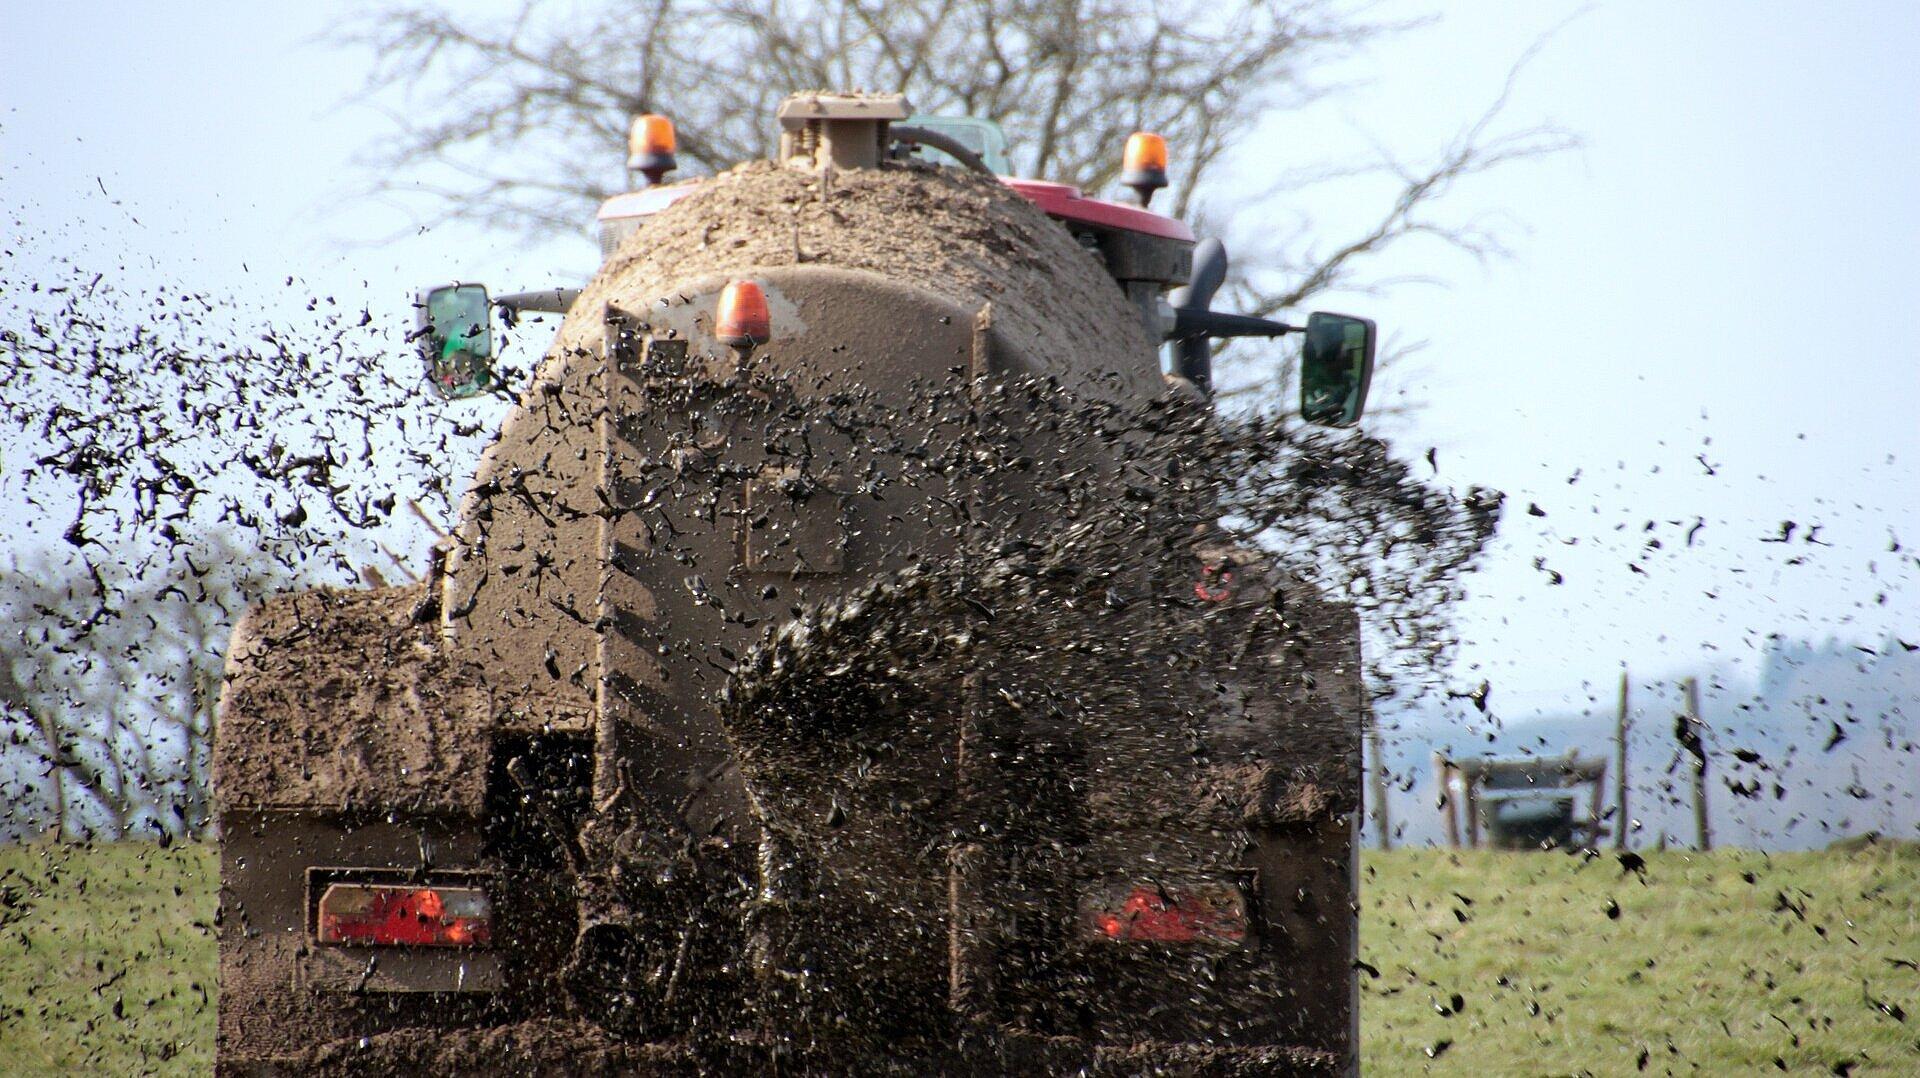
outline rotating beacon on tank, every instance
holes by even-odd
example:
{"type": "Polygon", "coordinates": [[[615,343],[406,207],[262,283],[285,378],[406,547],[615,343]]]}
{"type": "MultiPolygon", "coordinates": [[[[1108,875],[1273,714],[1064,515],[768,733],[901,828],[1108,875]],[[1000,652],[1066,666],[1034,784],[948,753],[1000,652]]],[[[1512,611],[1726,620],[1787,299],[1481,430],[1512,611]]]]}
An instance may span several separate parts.
{"type": "MultiPolygon", "coordinates": [[[[1123,178],[1139,205],[1094,198],[1067,184],[1005,176],[1006,138],[984,120],[914,116],[900,96],[810,93],[781,104],[778,160],[675,182],[676,132],[663,115],[636,118],[626,165],[646,185],[606,200],[597,217],[604,264],[590,284],[497,296],[470,282],[423,290],[415,338],[435,393],[511,401],[426,583],[405,588],[309,591],[263,604],[235,629],[215,756],[223,841],[219,1068],[299,1068],[321,1050],[400,1060],[430,1044],[444,1061],[504,1043],[487,1031],[536,1020],[584,1029],[554,1046],[568,1065],[764,1068],[783,1058],[854,1069],[880,1044],[937,1069],[1142,1071],[1215,1064],[1242,1072],[1350,1071],[1355,1065],[1353,864],[1360,695],[1357,630],[1350,612],[1293,588],[1287,606],[1313,645],[1220,675],[1252,685],[1246,710],[1208,719],[1211,751],[1238,771],[1165,748],[1149,771],[1060,776],[1086,792],[1081,818],[1038,822],[1050,846],[1023,852],[917,833],[910,817],[839,833],[823,786],[766,786],[784,750],[723,719],[716,703],[736,661],[802,612],[859,596],[915,563],[968,551],[960,504],[1013,533],[1047,524],[1015,474],[924,471],[918,484],[884,484],[917,460],[848,433],[846,401],[888,410],[907,446],[978,436],[980,403],[995,385],[1048,384],[1064,396],[1133,407],[1208,397],[1214,342],[1235,336],[1303,336],[1301,415],[1334,426],[1357,422],[1369,387],[1376,331],[1367,319],[1313,313],[1304,327],[1210,310],[1228,268],[1224,248],[1146,206],[1171,177],[1166,142],[1145,131],[1128,140],[1123,178]],[[1199,789],[1249,788],[1252,808],[1228,821],[1202,803],[1148,825],[1115,808],[1168,775],[1199,789]],[[543,312],[565,318],[524,389],[501,385],[497,328],[543,312]],[[1296,729],[1323,732],[1321,790],[1297,789],[1296,729]],[[1062,896],[1045,916],[1007,910],[1030,887],[1062,896]],[[834,964],[855,943],[858,966],[834,964]]],[[[896,751],[926,797],[961,804],[968,725],[991,701],[958,685],[896,751]]],[[[1255,551],[1220,549],[1198,574],[1197,602],[1232,606],[1270,574],[1255,551]]],[[[1035,436],[1028,450],[1086,462],[1100,484],[1105,449],[1035,436]]],[[[1147,715],[1114,714],[1113,729],[1160,746],[1147,715]]]]}

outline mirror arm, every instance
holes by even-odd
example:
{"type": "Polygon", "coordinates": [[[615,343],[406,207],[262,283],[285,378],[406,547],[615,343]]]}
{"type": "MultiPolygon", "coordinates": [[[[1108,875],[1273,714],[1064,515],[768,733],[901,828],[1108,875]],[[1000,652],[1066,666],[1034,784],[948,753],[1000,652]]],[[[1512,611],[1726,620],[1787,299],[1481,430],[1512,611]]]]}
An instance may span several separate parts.
{"type": "Polygon", "coordinates": [[[1174,308],[1174,322],[1166,340],[1186,340],[1204,337],[1220,338],[1241,337],[1278,337],[1288,333],[1301,332],[1301,327],[1258,317],[1217,312],[1195,307],[1174,308]]]}
{"type": "Polygon", "coordinates": [[[575,288],[550,288],[498,296],[493,299],[494,306],[500,309],[510,322],[523,312],[566,314],[582,290],[575,288]]]}

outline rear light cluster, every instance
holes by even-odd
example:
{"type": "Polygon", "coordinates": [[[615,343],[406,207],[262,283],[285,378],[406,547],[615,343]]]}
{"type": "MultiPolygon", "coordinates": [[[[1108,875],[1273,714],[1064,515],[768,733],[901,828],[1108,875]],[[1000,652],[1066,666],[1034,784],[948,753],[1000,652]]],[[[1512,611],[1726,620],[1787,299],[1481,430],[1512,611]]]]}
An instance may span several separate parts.
{"type": "Polygon", "coordinates": [[[1116,903],[1103,903],[1088,911],[1083,921],[1093,936],[1120,942],[1195,943],[1240,943],[1246,940],[1248,930],[1245,900],[1238,887],[1225,885],[1170,889],[1152,884],[1135,887],[1116,903]]]}
{"type": "Polygon", "coordinates": [[[317,904],[317,942],[332,945],[417,946],[428,947],[478,947],[490,943],[492,908],[486,893],[477,887],[443,886],[398,886],[337,883],[328,886],[317,904]]]}

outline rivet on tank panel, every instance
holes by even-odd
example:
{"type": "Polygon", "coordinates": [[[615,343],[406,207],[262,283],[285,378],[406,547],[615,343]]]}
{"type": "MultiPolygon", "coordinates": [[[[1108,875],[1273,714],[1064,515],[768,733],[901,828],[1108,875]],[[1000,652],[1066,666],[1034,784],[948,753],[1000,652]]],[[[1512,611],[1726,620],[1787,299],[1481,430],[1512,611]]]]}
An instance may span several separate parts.
{"type": "Polygon", "coordinates": [[[745,363],[756,346],[766,343],[771,337],[770,313],[763,288],[753,281],[731,281],[721,292],[715,311],[715,337],[721,343],[733,349],[741,363],[745,363]]]}

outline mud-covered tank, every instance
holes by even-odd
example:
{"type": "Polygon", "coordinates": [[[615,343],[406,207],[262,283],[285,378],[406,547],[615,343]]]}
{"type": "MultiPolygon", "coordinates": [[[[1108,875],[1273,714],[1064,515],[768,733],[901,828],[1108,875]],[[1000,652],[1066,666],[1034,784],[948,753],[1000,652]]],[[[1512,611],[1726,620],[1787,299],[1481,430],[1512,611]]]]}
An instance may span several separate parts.
{"type": "Polygon", "coordinates": [[[784,105],[782,159],[650,192],[647,207],[569,308],[558,336],[488,450],[429,584],[380,592],[308,592],[267,603],[235,630],[215,755],[223,841],[219,1051],[222,1070],[866,1071],[1288,1073],[1355,1066],[1353,835],[1361,694],[1353,617],[1209,531],[1203,402],[1160,370],[1166,290],[1187,284],[1193,237],[1176,221],[1060,188],[887,158],[898,98],[808,95],[784,105]],[[764,333],[720,333],[721,294],[741,282],[766,301],[764,333]]]}

